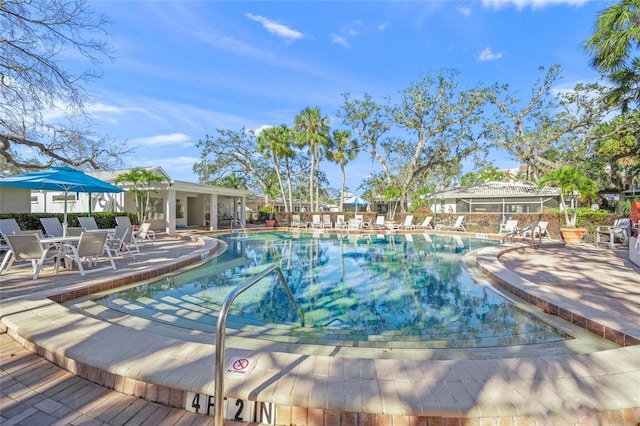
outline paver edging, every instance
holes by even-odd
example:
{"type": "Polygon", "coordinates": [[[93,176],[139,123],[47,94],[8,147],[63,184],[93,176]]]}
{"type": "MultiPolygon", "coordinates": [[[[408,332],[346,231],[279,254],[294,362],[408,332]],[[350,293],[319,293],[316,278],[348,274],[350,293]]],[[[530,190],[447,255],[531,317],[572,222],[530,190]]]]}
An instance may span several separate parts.
{"type": "MultiPolygon", "coordinates": [[[[429,409],[424,401],[417,407],[406,407],[407,401],[416,400],[415,389],[427,387],[434,398],[454,395],[460,391],[451,385],[460,386],[464,379],[451,370],[453,365],[462,365],[461,371],[472,371],[480,366],[489,367],[495,372],[505,374],[511,371],[522,361],[511,359],[506,360],[454,361],[420,361],[382,360],[370,363],[379,365],[374,371],[386,371],[388,375],[398,370],[414,371],[405,376],[415,380],[400,379],[411,386],[399,386],[393,375],[389,379],[379,378],[369,382],[353,377],[334,376],[328,371],[326,376],[327,386],[308,394],[308,407],[300,407],[282,395],[278,395],[280,416],[278,422],[306,416],[317,415],[320,410],[331,418],[338,416],[353,416],[358,408],[344,392],[344,385],[357,383],[362,388],[369,384],[379,388],[394,387],[397,397],[389,399],[379,412],[371,415],[381,420],[396,417],[408,417],[424,420],[428,419],[481,417],[531,415],[524,412],[522,407],[515,407],[510,411],[491,413],[488,407],[474,407],[479,402],[472,399],[471,407],[454,399],[445,403],[436,401],[429,409]],[[404,404],[397,404],[392,401],[398,398],[404,404]],[[329,395],[333,396],[332,403],[327,399],[329,395]],[[344,408],[354,411],[345,414],[344,408]]],[[[198,385],[189,380],[177,387],[183,376],[154,383],[150,381],[153,375],[138,372],[131,378],[127,374],[132,368],[122,375],[109,372],[100,372],[101,367],[92,364],[93,359],[82,361],[73,360],[53,348],[46,349],[46,337],[38,334],[44,330],[36,324],[31,324],[32,330],[2,318],[11,336],[29,349],[83,377],[119,391],[169,405],[184,407],[184,392],[190,390],[206,393],[213,390],[213,379],[206,379],[210,383],[198,385]]],[[[256,388],[243,386],[229,387],[228,396],[263,401],[277,393],[277,382],[272,382],[285,367],[292,366],[302,356],[280,353],[258,353],[266,360],[279,360],[280,370],[272,370],[273,366],[262,366],[262,379],[272,383],[268,386],[256,388]]],[[[615,362],[616,352],[628,359],[638,359],[638,348],[626,348],[622,350],[607,351],[606,357],[609,361],[610,373],[621,376],[637,374],[637,370],[624,371],[616,370],[621,365],[615,362]]],[[[503,398],[516,397],[519,384],[536,378],[522,378],[502,383],[496,379],[486,392],[506,392],[503,398]]],[[[602,357],[603,355],[575,355],[576,362],[587,365],[590,359],[602,357]]],[[[302,386],[293,379],[289,393],[289,399],[298,393],[296,386],[302,386]]],[[[568,357],[550,357],[548,361],[561,365],[568,357]]],[[[213,358],[201,361],[209,371],[213,371],[213,358]]],[[[46,314],[40,314],[40,320],[47,320],[48,315],[56,315],[52,310],[47,310],[46,314]]],[[[625,412],[638,415],[636,408],[627,408],[625,412]]],[[[230,349],[236,354],[251,353],[238,349],[230,349]]],[[[42,307],[33,310],[29,315],[38,315],[42,307]]],[[[112,337],[111,345],[117,345],[119,340],[112,337]]],[[[317,362],[328,357],[314,356],[317,362]]],[[[293,369],[291,374],[295,377],[297,369],[293,369]]]]}
{"type": "Polygon", "coordinates": [[[630,335],[624,331],[587,318],[562,306],[553,300],[556,296],[546,292],[534,283],[506,268],[499,259],[503,255],[512,251],[528,248],[528,246],[520,244],[489,246],[478,251],[477,258],[477,264],[484,275],[488,277],[491,282],[534,305],[539,307],[546,313],[559,316],[565,320],[579,326],[592,333],[622,346],[632,346],[640,344],[640,336],[630,335]]]}

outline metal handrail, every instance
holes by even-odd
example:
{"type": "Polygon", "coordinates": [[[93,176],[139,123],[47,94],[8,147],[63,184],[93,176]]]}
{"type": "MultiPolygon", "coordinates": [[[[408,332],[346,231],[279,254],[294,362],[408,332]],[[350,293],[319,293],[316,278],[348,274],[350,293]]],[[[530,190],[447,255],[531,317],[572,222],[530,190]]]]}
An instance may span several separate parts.
{"type": "Polygon", "coordinates": [[[531,243],[531,247],[535,249],[535,241],[536,231],[538,235],[539,248],[540,247],[542,246],[542,227],[539,225],[535,225],[532,230],[531,235],[532,240],[531,243]]]}
{"type": "Polygon", "coordinates": [[[302,327],[304,327],[304,310],[298,306],[294,299],[290,289],[280,269],[277,265],[273,265],[259,274],[250,279],[243,284],[233,289],[231,293],[226,297],[223,303],[218,316],[216,334],[215,386],[214,426],[223,426],[224,372],[224,343],[226,324],[229,309],[235,298],[275,270],[278,279],[282,284],[294,308],[298,310],[300,314],[302,327]]]}

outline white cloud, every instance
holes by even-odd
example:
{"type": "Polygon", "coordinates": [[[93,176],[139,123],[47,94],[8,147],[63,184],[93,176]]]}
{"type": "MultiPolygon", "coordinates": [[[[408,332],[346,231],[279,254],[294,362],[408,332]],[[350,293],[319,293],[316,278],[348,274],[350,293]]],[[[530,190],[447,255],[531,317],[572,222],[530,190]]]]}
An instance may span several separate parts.
{"type": "Polygon", "coordinates": [[[472,12],[470,7],[460,5],[456,8],[462,15],[466,16],[470,16],[472,12]]]}
{"type": "Polygon", "coordinates": [[[580,6],[587,2],[587,0],[483,0],[482,2],[484,7],[492,8],[498,10],[513,5],[518,10],[522,10],[527,7],[531,7],[533,9],[539,9],[548,6],[558,5],[562,4],[574,6],[580,6]]]}
{"type": "Polygon", "coordinates": [[[346,48],[350,48],[351,47],[348,41],[344,38],[333,33],[329,35],[330,36],[333,43],[341,45],[346,48]]]}
{"type": "Polygon", "coordinates": [[[265,17],[251,14],[252,13],[247,13],[247,17],[252,20],[259,23],[269,32],[277,36],[285,39],[290,42],[304,37],[302,33],[296,30],[290,28],[282,24],[277,23],[265,17]]]}
{"type": "Polygon", "coordinates": [[[377,25],[377,30],[380,31],[385,31],[388,27],[389,29],[390,24],[388,22],[384,22],[382,23],[377,25]]]}
{"type": "Polygon", "coordinates": [[[164,134],[153,136],[133,139],[129,141],[130,145],[135,146],[166,146],[173,145],[188,146],[192,146],[193,144],[189,142],[191,138],[187,135],[183,133],[172,133],[168,134],[164,134]]]}
{"type": "Polygon", "coordinates": [[[478,57],[478,61],[483,62],[495,60],[502,58],[502,53],[495,53],[491,50],[492,49],[487,47],[482,51],[478,57]]]}

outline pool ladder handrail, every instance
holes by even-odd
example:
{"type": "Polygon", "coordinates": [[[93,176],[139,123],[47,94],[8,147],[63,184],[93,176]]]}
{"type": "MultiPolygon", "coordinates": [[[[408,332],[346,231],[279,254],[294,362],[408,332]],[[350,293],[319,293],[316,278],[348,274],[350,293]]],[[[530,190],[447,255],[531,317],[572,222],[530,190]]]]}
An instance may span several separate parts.
{"type": "Polygon", "coordinates": [[[265,270],[231,291],[224,300],[218,315],[216,334],[215,384],[214,421],[214,426],[223,426],[224,374],[224,365],[225,361],[224,356],[225,349],[224,342],[226,331],[226,322],[229,309],[235,298],[265,277],[275,271],[278,279],[282,284],[294,308],[298,310],[300,314],[302,328],[305,326],[304,315],[304,310],[298,306],[294,299],[291,291],[280,269],[277,265],[273,265],[265,270]]]}

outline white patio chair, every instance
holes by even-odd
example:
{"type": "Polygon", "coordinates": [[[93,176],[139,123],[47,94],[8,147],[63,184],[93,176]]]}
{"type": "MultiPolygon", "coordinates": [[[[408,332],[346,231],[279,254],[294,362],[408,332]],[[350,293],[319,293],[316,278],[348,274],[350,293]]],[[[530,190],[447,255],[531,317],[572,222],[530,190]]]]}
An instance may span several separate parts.
{"type": "Polygon", "coordinates": [[[433,227],[431,223],[433,219],[433,216],[427,216],[422,223],[416,226],[417,228],[424,229],[433,229],[433,227]]]}
{"type": "Polygon", "coordinates": [[[116,266],[107,242],[109,231],[96,231],[94,232],[83,232],[77,245],[67,244],[64,246],[66,250],[65,257],[76,264],[81,276],[85,276],[89,272],[96,272],[108,270],[115,270],[116,266]],[[99,257],[107,257],[110,265],[104,267],[88,270],[83,267],[83,260],[88,262],[88,268],[97,265],[99,257]]]}
{"type": "Polygon", "coordinates": [[[335,224],[335,228],[337,229],[341,229],[343,230],[348,228],[348,225],[346,221],[345,223],[345,219],[344,215],[337,215],[335,224]]]}
{"type": "Polygon", "coordinates": [[[448,225],[440,224],[436,225],[436,230],[449,230],[462,231],[466,232],[466,230],[463,224],[464,218],[464,216],[458,216],[456,219],[455,223],[452,225],[448,225]]]}
{"type": "Polygon", "coordinates": [[[130,220],[130,217],[128,216],[118,216],[115,218],[117,226],[133,226],[130,220]]]}
{"type": "Polygon", "coordinates": [[[27,261],[31,262],[34,271],[33,280],[37,279],[45,261],[49,259],[55,259],[55,271],[58,272],[58,263],[56,258],[58,254],[58,247],[55,245],[43,245],[40,240],[40,236],[36,233],[22,233],[20,234],[11,234],[7,235],[7,242],[10,249],[6,254],[0,266],[0,274],[6,270],[10,269],[14,262],[19,261],[27,261]]]}
{"type": "Polygon", "coordinates": [[[413,224],[413,215],[407,215],[403,224],[399,225],[399,228],[408,230],[411,229],[416,229],[416,225],[413,224]]]}
{"type": "Polygon", "coordinates": [[[155,232],[150,229],[150,223],[144,221],[140,226],[138,230],[132,233],[134,241],[136,244],[139,242],[143,244],[147,241],[151,242],[152,246],[155,239],[155,232]]]}
{"type": "Polygon", "coordinates": [[[332,224],[331,217],[332,216],[324,214],[322,217],[323,221],[322,222],[322,228],[325,229],[330,229],[332,228],[332,224]]]}
{"type": "Polygon", "coordinates": [[[385,218],[385,216],[383,215],[378,215],[376,219],[376,221],[372,226],[373,229],[381,230],[382,229],[386,229],[385,218]]]}
{"type": "Polygon", "coordinates": [[[118,226],[115,228],[115,232],[112,237],[108,240],[107,245],[112,254],[116,256],[122,256],[127,252],[131,257],[135,259],[135,257],[130,247],[131,243],[131,233],[132,227],[122,226],[118,226]]]}
{"type": "Polygon", "coordinates": [[[323,229],[323,224],[320,218],[320,215],[316,214],[312,215],[312,221],[311,225],[313,229],[323,229]]]}
{"type": "Polygon", "coordinates": [[[353,217],[355,217],[355,219],[360,221],[360,229],[366,228],[370,228],[371,226],[370,222],[366,221],[364,221],[364,216],[361,214],[357,214],[353,217]]]}
{"type": "Polygon", "coordinates": [[[291,223],[290,227],[300,228],[305,227],[305,224],[302,222],[301,217],[299,214],[293,214],[292,216],[291,223]]]}
{"type": "Polygon", "coordinates": [[[12,234],[17,234],[23,231],[21,229],[15,218],[9,218],[7,219],[0,219],[0,236],[6,243],[6,236],[12,234]]]}
{"type": "Polygon", "coordinates": [[[614,249],[617,242],[623,245],[628,245],[631,228],[631,220],[627,218],[616,219],[613,226],[596,226],[596,244],[599,245],[605,243],[612,249],[614,249]],[[603,241],[601,236],[606,236],[607,240],[603,241]]]}
{"type": "Polygon", "coordinates": [[[96,222],[94,217],[78,217],[77,219],[81,227],[85,228],[87,231],[91,231],[98,230],[99,228],[96,222]]]}
{"type": "Polygon", "coordinates": [[[349,219],[348,223],[347,224],[347,229],[350,230],[361,230],[362,228],[362,221],[359,219],[355,218],[353,219],[349,219]]]}
{"type": "Polygon", "coordinates": [[[540,238],[545,237],[550,238],[550,236],[547,229],[548,223],[547,221],[539,221],[537,225],[533,226],[527,226],[521,230],[521,235],[526,238],[527,237],[540,238]]]}
{"type": "Polygon", "coordinates": [[[60,221],[57,217],[47,217],[45,218],[41,218],[39,219],[44,229],[46,237],[64,237],[64,230],[62,225],[60,221]]]}

